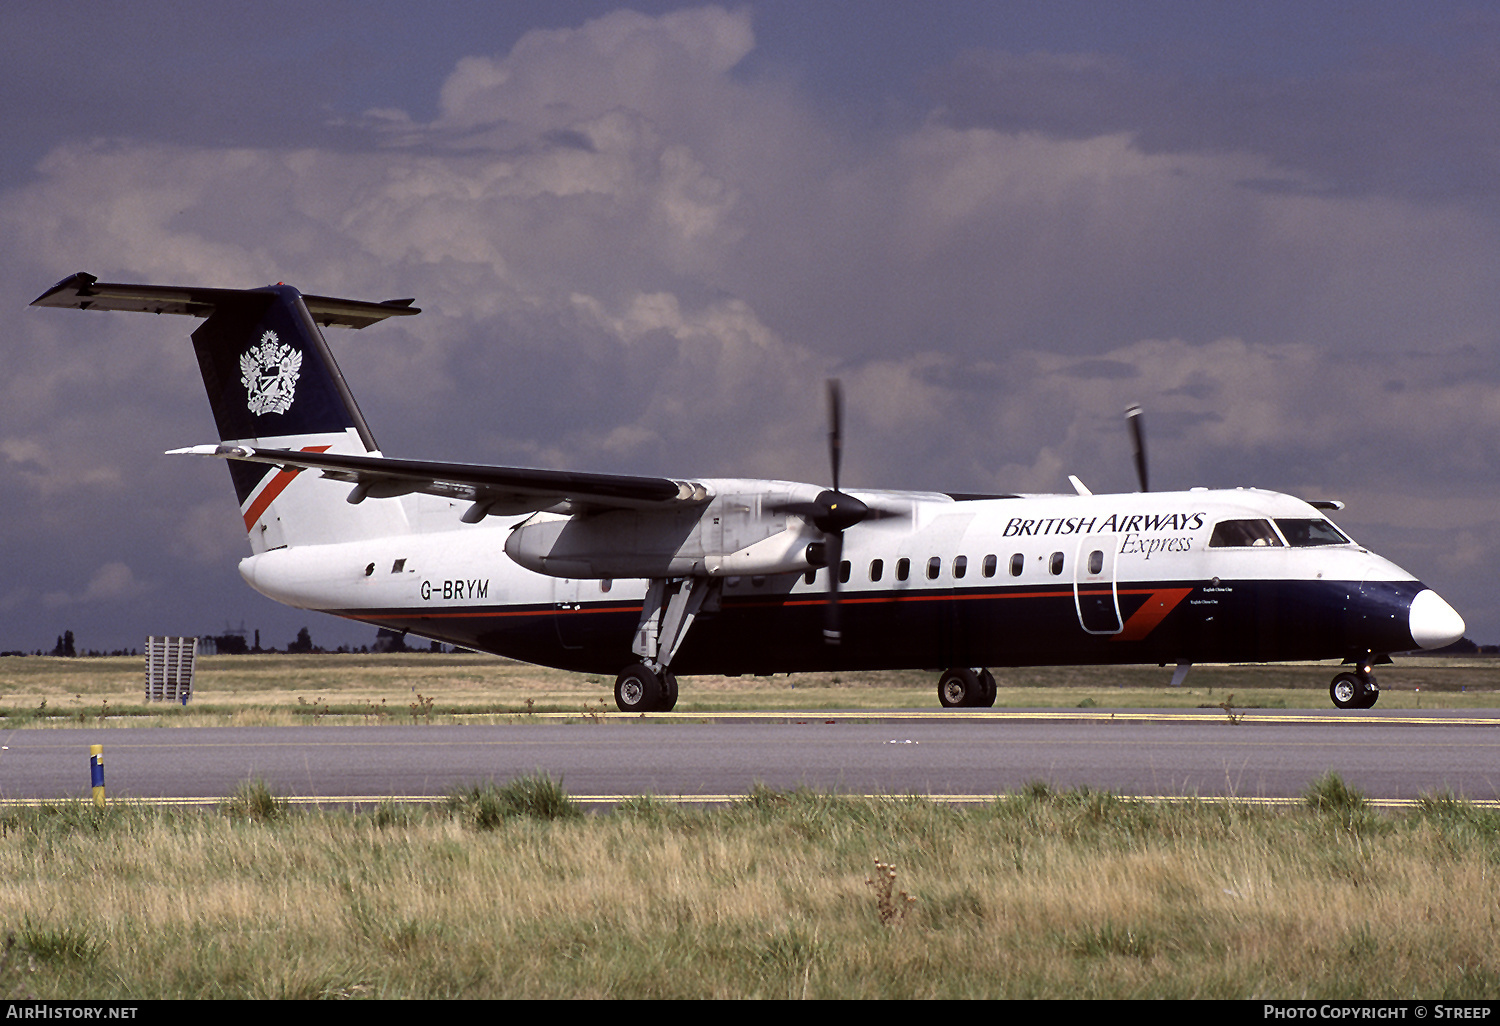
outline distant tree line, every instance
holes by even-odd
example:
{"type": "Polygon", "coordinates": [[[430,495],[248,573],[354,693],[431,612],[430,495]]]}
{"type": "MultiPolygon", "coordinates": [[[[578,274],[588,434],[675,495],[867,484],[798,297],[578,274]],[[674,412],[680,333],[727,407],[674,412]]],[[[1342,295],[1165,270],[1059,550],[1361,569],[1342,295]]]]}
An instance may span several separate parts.
{"type": "Polygon", "coordinates": [[[120,649],[105,651],[91,649],[80,651],[76,645],[74,633],[67,629],[63,634],[58,636],[53,649],[47,653],[39,649],[32,652],[17,650],[0,651],[0,657],[9,656],[44,655],[69,658],[78,657],[131,656],[139,655],[139,649],[120,649]]]}
{"type": "MultiPolygon", "coordinates": [[[[357,647],[342,645],[331,651],[313,644],[309,628],[304,626],[298,632],[296,638],[279,651],[289,654],[357,653],[418,652],[442,653],[455,651],[455,647],[431,640],[425,647],[408,646],[405,633],[379,627],[374,644],[357,647]]],[[[92,649],[82,650],[78,649],[73,630],[67,630],[57,637],[53,649],[46,651],[39,649],[32,651],[16,650],[0,651],[0,656],[48,656],[68,658],[80,657],[139,656],[141,651],[135,648],[105,651],[92,649]]],[[[262,648],[259,630],[255,630],[253,642],[248,641],[243,631],[199,636],[205,649],[222,655],[279,654],[276,648],[262,648]]]]}

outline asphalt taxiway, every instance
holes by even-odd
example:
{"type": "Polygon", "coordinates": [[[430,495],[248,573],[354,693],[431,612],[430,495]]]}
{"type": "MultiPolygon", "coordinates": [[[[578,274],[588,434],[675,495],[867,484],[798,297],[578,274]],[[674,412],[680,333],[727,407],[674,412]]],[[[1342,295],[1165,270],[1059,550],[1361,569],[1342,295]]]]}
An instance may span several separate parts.
{"type": "Polygon", "coordinates": [[[780,789],[802,787],[855,794],[926,795],[953,801],[984,800],[1040,780],[1058,789],[1081,787],[1146,798],[1226,798],[1265,802],[1294,801],[1314,779],[1332,771],[1375,801],[1401,805],[1428,795],[1446,794],[1500,806],[1500,711],[1245,711],[1033,710],[838,712],[832,713],[561,717],[499,725],[307,726],[276,728],[30,728],[0,732],[0,804],[89,797],[89,745],[103,744],[108,798],[205,804],[226,797],[244,780],[260,779],[291,800],[329,804],[434,800],[463,785],[536,773],[549,774],[581,801],[608,803],[641,793],[699,802],[732,800],[759,784],[780,789]]]}

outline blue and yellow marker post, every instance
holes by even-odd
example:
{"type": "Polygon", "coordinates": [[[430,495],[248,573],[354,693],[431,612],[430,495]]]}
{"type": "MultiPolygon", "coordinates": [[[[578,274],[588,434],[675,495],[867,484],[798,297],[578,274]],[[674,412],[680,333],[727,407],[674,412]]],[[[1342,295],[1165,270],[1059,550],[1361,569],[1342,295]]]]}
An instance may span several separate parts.
{"type": "Polygon", "coordinates": [[[90,747],[90,763],[93,803],[100,808],[105,807],[105,792],[104,769],[102,746],[97,744],[90,747]]]}

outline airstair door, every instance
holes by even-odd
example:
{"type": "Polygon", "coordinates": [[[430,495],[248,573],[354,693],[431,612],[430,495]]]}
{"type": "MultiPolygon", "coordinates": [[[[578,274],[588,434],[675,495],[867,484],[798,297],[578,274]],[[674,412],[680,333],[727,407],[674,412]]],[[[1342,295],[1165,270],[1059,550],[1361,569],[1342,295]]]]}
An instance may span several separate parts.
{"type": "Polygon", "coordinates": [[[1081,627],[1087,633],[1097,635],[1111,635],[1120,633],[1124,627],[1119,607],[1116,576],[1117,558],[1120,541],[1116,534],[1085,535],[1080,541],[1074,562],[1074,584],[1075,602],[1081,627]]]}

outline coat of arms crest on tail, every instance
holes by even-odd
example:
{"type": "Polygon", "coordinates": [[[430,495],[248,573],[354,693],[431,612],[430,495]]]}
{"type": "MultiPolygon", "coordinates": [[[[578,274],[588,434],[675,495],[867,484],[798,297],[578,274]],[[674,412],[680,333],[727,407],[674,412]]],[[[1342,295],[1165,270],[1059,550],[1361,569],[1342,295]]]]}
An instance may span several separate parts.
{"type": "Polygon", "coordinates": [[[269,331],[264,332],[258,345],[253,346],[240,356],[241,381],[248,393],[247,405],[251,413],[257,415],[268,413],[284,414],[292,403],[303,355],[291,345],[280,343],[276,332],[269,331]]]}

